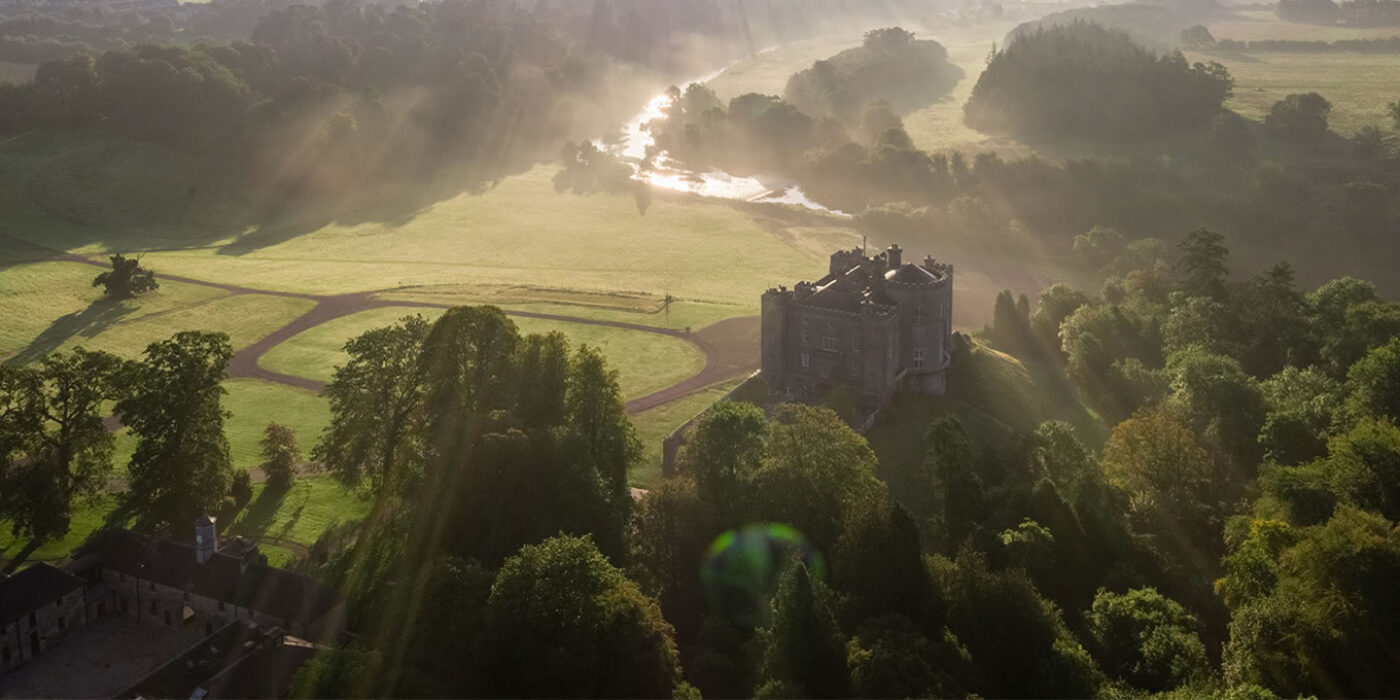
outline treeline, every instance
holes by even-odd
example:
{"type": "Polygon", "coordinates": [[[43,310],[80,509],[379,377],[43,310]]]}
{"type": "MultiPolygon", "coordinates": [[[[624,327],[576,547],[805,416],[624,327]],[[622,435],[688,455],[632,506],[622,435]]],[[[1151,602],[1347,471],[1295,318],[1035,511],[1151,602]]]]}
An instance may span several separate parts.
{"type": "Polygon", "coordinates": [[[1339,3],[1332,0],[1280,0],[1275,6],[1275,13],[1282,19],[1295,22],[1332,25],[1338,23],[1350,26],[1367,27],[1400,26],[1400,0],[1349,0],[1339,3]]]}
{"type": "Polygon", "coordinates": [[[899,113],[911,111],[931,103],[949,91],[961,76],[961,70],[947,61],[947,52],[941,44],[932,40],[916,40],[914,34],[899,27],[891,27],[866,32],[862,46],[844,51],[830,58],[814,62],[811,68],[796,73],[789,78],[783,96],[784,101],[817,118],[835,117],[852,126],[859,126],[863,107],[875,100],[883,100],[899,113]]]}
{"type": "Polygon", "coordinates": [[[237,507],[230,496],[235,481],[223,428],[222,385],[232,353],[226,334],[183,331],[147,347],[142,360],[123,360],[108,353],[78,349],[49,355],[30,366],[0,365],[0,517],[10,522],[13,533],[41,541],[68,533],[75,503],[105,493],[112,466],[114,439],[105,422],[111,411],[139,440],[127,466],[129,490],[123,498],[142,523],[192,518],[201,512],[220,513],[237,507]]]}
{"type": "Polygon", "coordinates": [[[1133,43],[1128,34],[1079,20],[1070,24],[1037,29],[1016,39],[991,57],[964,109],[967,125],[989,132],[1007,132],[1030,138],[1088,136],[1099,139],[1127,140],[1198,129],[1221,111],[1223,100],[1230,95],[1233,81],[1226,69],[1218,63],[1190,65],[1179,51],[1158,55],[1133,43]]]}
{"type": "Polygon", "coordinates": [[[1207,49],[1221,51],[1242,51],[1309,53],[1344,52],[1353,53],[1393,53],[1400,52],[1400,36],[1395,37],[1372,39],[1345,39],[1330,41],[1267,40],[1247,41],[1224,39],[1215,42],[1207,49]]]}
{"type": "Polygon", "coordinates": [[[1190,579],[1180,599],[1205,620],[1222,601],[1228,613],[1220,676],[1228,686],[1256,683],[1280,695],[1354,696],[1383,694],[1399,680],[1385,650],[1400,640],[1394,601],[1382,591],[1400,576],[1400,539],[1395,521],[1393,465],[1400,456],[1400,410],[1394,378],[1400,375],[1400,304],[1381,300],[1372,284],[1352,278],[1336,279],[1309,292],[1299,289],[1286,263],[1244,281],[1230,282],[1222,236],[1200,229],[1186,237],[1172,257],[1158,240],[1125,245],[1115,230],[1096,228],[1075,242],[1078,252],[1109,275],[1098,296],[1058,285],[1044,292],[1034,313],[1002,296],[990,335],[1001,346],[1061,359],[1068,375],[1104,414],[1118,421],[1101,455],[1104,478],[1127,498],[1127,521],[1167,566],[1190,579]]]}
{"type": "Polygon", "coordinates": [[[562,39],[515,4],[457,3],[388,8],[343,2],[319,7],[295,6],[273,11],[254,29],[251,41],[185,46],[146,46],[42,64],[32,84],[0,87],[0,132],[33,129],[93,129],[166,144],[209,161],[209,166],[240,174],[250,187],[292,195],[341,192],[362,184],[415,177],[453,167],[472,179],[487,178],[540,153],[541,145],[561,138],[582,119],[573,106],[588,102],[608,64],[605,57],[590,61],[571,55],[562,39]]]}

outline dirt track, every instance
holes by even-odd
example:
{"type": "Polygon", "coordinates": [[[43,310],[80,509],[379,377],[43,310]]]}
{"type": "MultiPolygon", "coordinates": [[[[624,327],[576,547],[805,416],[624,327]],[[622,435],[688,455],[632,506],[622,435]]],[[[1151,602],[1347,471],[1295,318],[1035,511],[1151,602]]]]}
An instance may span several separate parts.
{"type": "MultiPolygon", "coordinates": [[[[703,354],[706,363],[698,373],[664,389],[626,401],[627,413],[635,414],[664,404],[728,379],[750,372],[758,367],[759,316],[726,319],[693,333],[624,322],[507,310],[505,315],[600,326],[670,336],[689,342],[703,354]]],[[[255,294],[306,299],[317,302],[311,310],[252,344],[236,351],[229,365],[229,378],[261,379],[317,392],[324,388],[325,382],[271,371],[259,366],[259,359],[270,350],[300,333],[332,320],[371,309],[387,307],[449,308],[448,304],[380,299],[375,296],[391,290],[379,290],[340,295],[319,295],[265,290],[157,273],[157,279],[215,288],[233,295],[255,294]]],[[[85,256],[55,250],[0,234],[4,240],[42,250],[47,260],[79,263],[105,269],[108,265],[85,256]]]]}

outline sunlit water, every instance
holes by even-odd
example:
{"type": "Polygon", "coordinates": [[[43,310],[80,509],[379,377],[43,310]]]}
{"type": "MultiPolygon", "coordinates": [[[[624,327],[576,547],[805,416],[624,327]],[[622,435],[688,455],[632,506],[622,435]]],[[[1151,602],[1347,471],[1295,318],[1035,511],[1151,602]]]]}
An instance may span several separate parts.
{"type": "MultiPolygon", "coordinates": [[[[655,153],[649,167],[645,167],[647,151],[656,142],[646,125],[663,116],[669,98],[663,93],[653,97],[638,114],[624,125],[620,139],[612,144],[596,144],[631,164],[635,171],[634,178],[656,187],[710,197],[756,202],[773,202],[799,205],[810,209],[846,216],[844,212],[827,208],[809,199],[797,184],[790,179],[762,175],[738,176],[717,169],[700,172],[686,168],[663,152],[655,153]]],[[[706,83],[722,73],[723,69],[679,84],[706,83]]]]}

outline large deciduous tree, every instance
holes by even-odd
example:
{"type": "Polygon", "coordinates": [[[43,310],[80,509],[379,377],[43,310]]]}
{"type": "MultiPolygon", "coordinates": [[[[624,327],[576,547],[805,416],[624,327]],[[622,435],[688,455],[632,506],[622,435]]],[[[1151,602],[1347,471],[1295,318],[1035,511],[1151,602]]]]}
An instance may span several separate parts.
{"type": "Polygon", "coordinates": [[[264,435],[260,442],[263,460],[261,466],[266,476],[268,487],[272,489],[285,489],[290,486],[294,477],[296,465],[301,459],[301,453],[296,444],[295,435],[291,429],[275,422],[271,422],[265,427],[264,435]]]}
{"type": "Polygon", "coordinates": [[[93,287],[102,286],[107,297],[115,299],[127,299],[157,289],[159,285],[151,271],[142,267],[138,258],[127,258],[119,253],[109,257],[113,269],[98,275],[93,281],[93,287]]]}
{"type": "Polygon", "coordinates": [[[421,316],[407,316],[393,326],[371,330],[345,344],[350,359],[335,371],[332,381],[324,391],[330,402],[332,419],[312,453],[313,459],[325,466],[343,484],[354,486],[366,483],[375,491],[387,484],[396,488],[408,472],[418,467],[421,459],[420,431],[423,378],[419,357],[429,327],[421,316]]]}
{"type": "Polygon", "coordinates": [[[755,405],[741,402],[721,402],[704,414],[696,424],[693,434],[681,454],[681,470],[693,478],[700,496],[719,509],[727,509],[732,505],[736,490],[742,482],[758,469],[764,452],[768,429],[766,417],[761,409],[755,405]]]}
{"type": "Polygon", "coordinates": [[[115,397],[114,377],[122,362],[110,354],[75,348],[72,352],[48,355],[37,367],[0,366],[0,516],[11,520],[13,532],[41,540],[65,534],[69,528],[74,498],[97,494],[112,466],[113,437],[103,424],[102,403],[115,397]]]}
{"type": "Polygon", "coordinates": [[[489,650],[487,695],[503,697],[670,697],[681,676],[671,626],[663,619],[657,605],[598,551],[589,538],[560,536],[524,548],[504,562],[491,589],[487,605],[484,648],[489,650]]]}
{"type": "Polygon", "coordinates": [[[116,413],[140,440],[129,464],[131,495],[148,517],[192,518],[201,511],[217,512],[229,490],[232,478],[229,447],[222,428],[226,414],[221,405],[224,381],[232,352],[227,334],[186,331],[147,346],[143,362],[132,365],[124,378],[127,394],[116,404],[116,413]]]}

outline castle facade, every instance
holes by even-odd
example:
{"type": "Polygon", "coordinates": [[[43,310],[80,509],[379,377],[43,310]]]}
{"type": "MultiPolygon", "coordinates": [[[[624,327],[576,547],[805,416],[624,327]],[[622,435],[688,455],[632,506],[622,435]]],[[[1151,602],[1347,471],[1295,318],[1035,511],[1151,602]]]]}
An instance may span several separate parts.
{"type": "Polygon", "coordinates": [[[793,288],[769,289],[762,297],[762,342],[761,371],[770,388],[788,400],[817,402],[838,386],[852,389],[858,398],[857,410],[869,415],[886,404],[902,383],[928,394],[941,395],[944,391],[951,350],[953,267],[927,256],[922,264],[904,263],[898,244],[875,256],[867,257],[863,249],[842,250],[832,254],[827,275],[814,282],[800,282],[793,288]]]}

